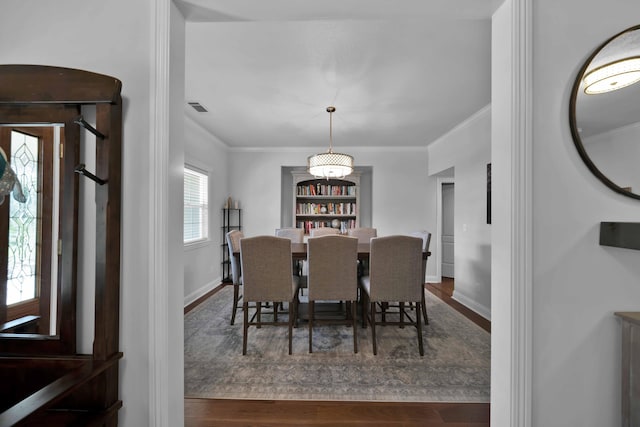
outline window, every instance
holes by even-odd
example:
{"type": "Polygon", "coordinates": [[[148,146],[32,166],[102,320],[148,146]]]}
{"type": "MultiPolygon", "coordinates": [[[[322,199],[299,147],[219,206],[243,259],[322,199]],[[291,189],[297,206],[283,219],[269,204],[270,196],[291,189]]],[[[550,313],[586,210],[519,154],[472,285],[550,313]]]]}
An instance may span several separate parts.
{"type": "Polygon", "coordinates": [[[30,299],[36,298],[37,264],[36,259],[39,255],[37,242],[38,232],[38,199],[37,195],[38,181],[38,161],[39,141],[37,137],[18,132],[11,131],[11,154],[12,166],[23,188],[25,195],[31,195],[35,197],[28,197],[26,203],[20,203],[12,196],[6,195],[4,199],[9,201],[9,238],[7,282],[7,306],[30,299]]]}
{"type": "Polygon", "coordinates": [[[185,244],[192,243],[208,239],[208,176],[205,174],[189,166],[185,166],[184,171],[184,230],[183,239],[185,244]]]}
{"type": "Polygon", "coordinates": [[[58,218],[56,207],[58,202],[59,184],[59,145],[62,136],[60,126],[0,126],[0,145],[7,156],[12,169],[21,185],[26,201],[20,202],[11,194],[6,194],[0,209],[0,230],[6,230],[0,236],[0,247],[5,248],[6,253],[0,265],[0,294],[7,297],[0,304],[0,311],[6,310],[6,320],[12,320],[28,315],[40,316],[38,333],[55,334],[55,323],[50,315],[53,302],[51,296],[57,295],[56,286],[57,279],[53,270],[58,262],[57,250],[58,238],[57,222],[51,218],[58,218]]]}

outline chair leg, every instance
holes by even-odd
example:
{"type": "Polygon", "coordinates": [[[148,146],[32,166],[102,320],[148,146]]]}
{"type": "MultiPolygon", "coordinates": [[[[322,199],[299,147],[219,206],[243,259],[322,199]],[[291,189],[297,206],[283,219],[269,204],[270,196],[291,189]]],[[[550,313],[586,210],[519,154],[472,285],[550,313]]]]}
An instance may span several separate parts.
{"type": "Polygon", "coordinates": [[[315,301],[310,300],[308,304],[308,319],[309,331],[308,335],[309,341],[309,350],[308,348],[309,353],[312,353],[312,341],[313,321],[314,315],[315,301]]]}
{"type": "Polygon", "coordinates": [[[402,330],[404,327],[404,315],[405,309],[404,302],[400,302],[398,303],[399,307],[399,320],[400,324],[399,326],[402,330]]]}
{"type": "Polygon", "coordinates": [[[362,328],[366,330],[367,324],[366,326],[367,320],[367,307],[368,303],[367,298],[368,297],[367,293],[362,290],[361,288],[360,292],[361,308],[362,324],[362,328]]]}
{"type": "Polygon", "coordinates": [[[277,302],[273,302],[273,321],[276,322],[278,321],[278,309],[279,303],[277,302]]]}
{"type": "MultiPolygon", "coordinates": [[[[416,325],[418,337],[419,350],[420,356],[424,356],[422,329],[421,308],[422,307],[416,307],[416,325]]],[[[421,305],[421,303],[416,303],[417,305],[421,305]]]]}
{"type": "Polygon", "coordinates": [[[256,327],[259,328],[261,328],[261,310],[262,302],[256,302],[256,317],[257,323],[256,327]]]}
{"type": "Polygon", "coordinates": [[[356,355],[358,351],[357,340],[357,329],[356,308],[356,302],[354,301],[350,303],[351,307],[351,316],[353,333],[354,345],[354,353],[356,353],[356,355]]]}
{"type": "Polygon", "coordinates": [[[426,305],[425,291],[423,288],[422,301],[422,312],[424,319],[425,326],[429,324],[429,322],[426,305]]]}
{"type": "Polygon", "coordinates": [[[230,325],[234,325],[239,299],[239,284],[235,283],[236,284],[233,284],[234,289],[233,302],[232,313],[231,318],[230,325]]]}
{"type": "Polygon", "coordinates": [[[377,355],[376,337],[375,329],[376,322],[375,318],[376,308],[375,310],[376,303],[371,301],[370,306],[370,312],[371,310],[370,317],[371,333],[372,337],[373,353],[375,355],[377,355]]]}
{"type": "Polygon", "coordinates": [[[247,335],[248,331],[249,315],[248,302],[244,302],[243,305],[244,322],[243,323],[243,347],[242,354],[246,356],[247,346],[247,335]]]}
{"type": "Polygon", "coordinates": [[[294,327],[296,328],[298,327],[299,307],[299,294],[297,290],[294,295],[293,301],[294,309],[293,313],[294,327]]]}
{"type": "Polygon", "coordinates": [[[294,320],[294,318],[293,314],[295,310],[294,305],[292,300],[290,303],[289,301],[288,312],[289,317],[288,320],[288,347],[289,345],[288,354],[291,355],[292,353],[292,332],[294,320]]]}

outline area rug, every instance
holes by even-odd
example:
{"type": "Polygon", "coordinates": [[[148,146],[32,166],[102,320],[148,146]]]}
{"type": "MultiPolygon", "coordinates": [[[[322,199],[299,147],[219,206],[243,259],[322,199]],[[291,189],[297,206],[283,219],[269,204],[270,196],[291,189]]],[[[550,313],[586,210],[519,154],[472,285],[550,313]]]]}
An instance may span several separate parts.
{"type": "Polygon", "coordinates": [[[490,334],[427,291],[426,301],[430,323],[423,328],[424,356],[419,355],[415,327],[385,326],[377,328],[378,355],[373,355],[370,329],[358,327],[358,354],[353,353],[352,328],[344,325],[326,325],[314,327],[313,340],[314,352],[308,353],[308,324],[302,323],[293,332],[293,355],[288,355],[287,327],[274,326],[249,329],[247,356],[242,356],[242,313],[239,309],[236,325],[229,325],[232,296],[232,287],[225,287],[185,315],[185,397],[244,399],[379,401],[428,402],[490,402],[490,334]]]}

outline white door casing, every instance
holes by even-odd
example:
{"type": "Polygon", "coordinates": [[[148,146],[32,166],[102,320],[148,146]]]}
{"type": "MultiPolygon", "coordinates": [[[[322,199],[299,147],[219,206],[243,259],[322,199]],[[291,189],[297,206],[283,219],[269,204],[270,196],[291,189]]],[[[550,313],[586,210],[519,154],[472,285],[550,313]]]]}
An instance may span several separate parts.
{"type": "Polygon", "coordinates": [[[442,234],[441,238],[442,242],[442,277],[454,278],[454,262],[455,258],[454,254],[455,240],[454,223],[455,225],[454,216],[455,209],[454,196],[454,183],[442,183],[442,234]]]}
{"type": "Polygon", "coordinates": [[[435,239],[432,238],[432,247],[435,246],[431,251],[433,257],[435,254],[436,274],[434,278],[427,278],[428,281],[441,282],[442,280],[442,267],[443,249],[442,245],[443,227],[443,196],[442,192],[443,188],[443,184],[454,183],[454,177],[438,177],[436,187],[436,220],[437,224],[436,229],[435,239]]]}

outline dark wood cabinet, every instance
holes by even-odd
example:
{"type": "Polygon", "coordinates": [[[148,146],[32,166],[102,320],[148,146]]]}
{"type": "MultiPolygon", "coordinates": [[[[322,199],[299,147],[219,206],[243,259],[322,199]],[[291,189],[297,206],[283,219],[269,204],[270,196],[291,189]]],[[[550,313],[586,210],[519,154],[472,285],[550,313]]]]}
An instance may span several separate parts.
{"type": "MultiPolygon", "coordinates": [[[[121,165],[122,119],[121,81],[113,77],[69,68],[27,65],[0,65],[0,126],[50,126],[58,132],[57,157],[59,161],[59,172],[42,177],[43,182],[56,188],[54,210],[43,211],[56,237],[44,239],[41,243],[49,245],[54,256],[39,257],[38,271],[51,279],[52,316],[45,321],[46,329],[38,325],[38,316],[25,316],[24,321],[7,318],[6,275],[0,278],[0,298],[0,325],[0,375],[2,382],[0,393],[0,427],[17,426],[118,426],[118,411],[123,404],[118,395],[119,361],[124,355],[119,349],[121,202],[121,165]],[[78,354],[76,339],[78,304],[77,295],[79,286],[94,287],[94,327],[92,351],[88,354],[78,354]],[[95,279],[88,283],[78,283],[78,248],[79,234],[88,232],[95,233],[95,279]],[[95,203],[95,227],[78,227],[79,211],[86,201],[80,200],[79,181],[95,186],[95,198],[86,203],[95,203]],[[88,138],[95,138],[95,170],[89,170],[80,161],[82,152],[86,156],[93,155],[88,138]],[[27,329],[14,327],[27,321],[34,326],[27,329]],[[87,122],[83,115],[88,108],[92,123],[87,122]]],[[[0,262],[7,264],[6,247],[0,250],[0,262]]],[[[0,233],[9,233],[8,227],[2,227],[0,233]]]]}
{"type": "Polygon", "coordinates": [[[622,427],[631,427],[640,426],[640,312],[617,312],[616,315],[621,320],[622,332],[622,352],[621,375],[622,403],[621,401],[622,419],[622,427]]]}

